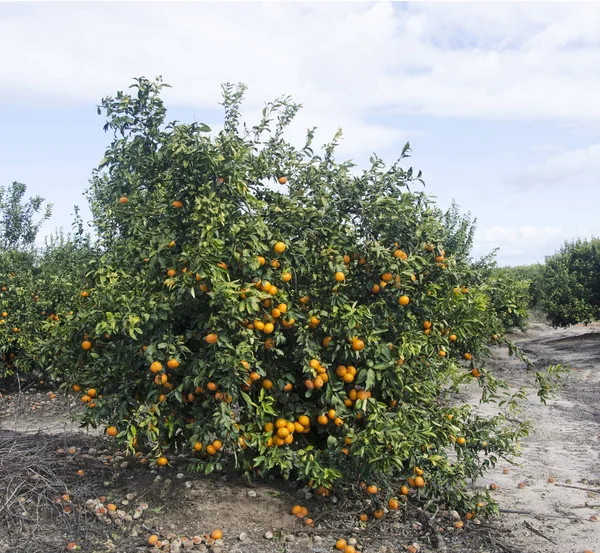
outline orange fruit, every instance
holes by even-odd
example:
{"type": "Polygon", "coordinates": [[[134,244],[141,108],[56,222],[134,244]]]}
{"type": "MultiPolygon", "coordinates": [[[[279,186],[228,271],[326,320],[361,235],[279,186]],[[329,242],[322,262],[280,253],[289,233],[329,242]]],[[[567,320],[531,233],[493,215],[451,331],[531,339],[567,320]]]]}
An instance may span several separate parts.
{"type": "Polygon", "coordinates": [[[359,518],[360,518],[360,521],[365,522],[368,520],[368,515],[364,513],[362,513],[359,518]]]}
{"type": "Polygon", "coordinates": [[[375,518],[378,519],[379,519],[383,518],[384,514],[384,513],[383,509],[379,509],[373,513],[375,518]]]}
{"type": "Polygon", "coordinates": [[[200,442],[196,442],[193,447],[194,450],[196,451],[200,451],[202,448],[202,443],[200,442]]]}
{"type": "Polygon", "coordinates": [[[262,256],[257,256],[257,260],[259,261],[259,265],[262,266],[264,265],[266,261],[264,257],[262,256]]]}
{"type": "Polygon", "coordinates": [[[167,272],[167,276],[170,277],[174,277],[177,273],[178,272],[174,269],[169,269],[167,272]]]}
{"type": "Polygon", "coordinates": [[[90,350],[92,347],[92,343],[88,340],[84,340],[81,345],[82,349],[86,351],[90,350]]]}
{"type": "Polygon", "coordinates": [[[106,434],[111,437],[115,437],[118,433],[118,431],[116,427],[114,426],[109,426],[106,430],[106,434]]]}
{"type": "Polygon", "coordinates": [[[278,182],[282,185],[286,184],[287,182],[287,178],[284,176],[282,176],[278,178],[278,182]]]}
{"type": "Polygon", "coordinates": [[[119,200],[119,203],[123,204],[127,204],[129,200],[128,199],[126,196],[121,196],[119,200]]]}
{"type": "Polygon", "coordinates": [[[398,509],[399,505],[399,503],[397,499],[393,498],[388,501],[388,507],[390,510],[394,510],[398,509]]]}
{"type": "Polygon", "coordinates": [[[305,415],[300,415],[302,416],[298,417],[298,421],[302,426],[307,427],[310,425],[310,421],[309,417],[305,415]]]}
{"type": "Polygon", "coordinates": [[[286,249],[286,244],[280,241],[273,246],[274,251],[278,254],[279,254],[283,253],[286,249]]]}
{"type": "Polygon", "coordinates": [[[289,272],[286,272],[282,273],[281,277],[284,282],[289,282],[292,278],[292,274],[289,272]]]}
{"type": "Polygon", "coordinates": [[[421,488],[425,486],[425,482],[422,476],[418,476],[414,478],[414,486],[418,488],[421,488]]]}
{"type": "Polygon", "coordinates": [[[217,440],[216,440],[214,441],[213,441],[212,445],[216,451],[218,451],[222,449],[223,445],[221,441],[217,440]]]}
{"type": "Polygon", "coordinates": [[[454,334],[453,334],[449,336],[449,340],[451,341],[455,341],[457,340],[457,336],[454,334]]]}
{"type": "Polygon", "coordinates": [[[213,445],[208,445],[206,448],[207,453],[210,455],[214,455],[216,454],[216,450],[213,445]]]}
{"type": "Polygon", "coordinates": [[[161,372],[163,368],[161,363],[157,361],[156,361],[151,364],[150,369],[151,372],[156,374],[157,373],[161,372]]]}
{"type": "Polygon", "coordinates": [[[469,360],[473,359],[472,358],[472,354],[467,352],[467,353],[464,354],[464,359],[469,360]]]}
{"type": "Polygon", "coordinates": [[[404,495],[408,495],[409,493],[409,488],[405,485],[404,484],[401,488],[401,494],[404,495]]]}
{"type": "Polygon", "coordinates": [[[162,466],[164,466],[168,464],[168,460],[166,457],[162,456],[157,459],[157,465],[162,466]]]}
{"type": "Polygon", "coordinates": [[[346,540],[342,539],[338,539],[335,544],[335,548],[338,550],[344,550],[347,544],[346,540]]]}
{"type": "Polygon", "coordinates": [[[345,276],[343,272],[339,271],[335,273],[335,280],[338,282],[342,282],[345,280],[345,276]]]}
{"type": "Polygon", "coordinates": [[[381,280],[387,283],[388,282],[389,282],[393,279],[393,275],[391,273],[387,272],[381,276],[381,280]]]}
{"type": "Polygon", "coordinates": [[[151,535],[148,539],[148,545],[153,546],[158,542],[159,538],[157,535],[151,535]]]}
{"type": "Polygon", "coordinates": [[[211,532],[210,537],[215,540],[220,539],[223,537],[223,534],[221,530],[220,529],[216,529],[211,532]]]}
{"type": "Polygon", "coordinates": [[[274,324],[269,322],[264,325],[263,331],[265,334],[269,334],[273,333],[274,329],[274,324]]]}
{"type": "Polygon", "coordinates": [[[460,445],[464,445],[466,443],[466,439],[464,437],[460,437],[457,439],[457,443],[460,445]]]}
{"type": "Polygon", "coordinates": [[[296,515],[302,512],[302,508],[300,505],[296,505],[292,507],[291,512],[292,515],[296,515]]]}
{"type": "Polygon", "coordinates": [[[327,425],[329,421],[328,417],[326,415],[322,414],[323,415],[319,415],[317,419],[318,423],[322,425],[327,425]]]}
{"type": "Polygon", "coordinates": [[[377,486],[373,485],[371,485],[367,487],[367,492],[370,494],[375,494],[379,491],[378,490],[377,486]]]}
{"type": "Polygon", "coordinates": [[[264,389],[268,390],[272,389],[273,385],[273,383],[271,380],[267,379],[265,379],[264,381],[263,379],[262,385],[264,389]]]}
{"type": "Polygon", "coordinates": [[[410,302],[410,298],[408,296],[404,295],[401,295],[399,299],[399,304],[402,306],[406,306],[410,302]]]}
{"type": "Polygon", "coordinates": [[[354,339],[351,346],[354,351],[361,351],[364,349],[365,345],[363,340],[358,339],[354,339]]]}
{"type": "Polygon", "coordinates": [[[91,388],[87,390],[87,395],[91,397],[89,398],[95,398],[97,395],[97,390],[93,388],[91,388]]]}
{"type": "Polygon", "coordinates": [[[72,386],[72,390],[75,392],[80,392],[81,390],[81,386],[77,384],[73,384],[72,386]]]}
{"type": "Polygon", "coordinates": [[[218,339],[218,335],[215,333],[209,333],[205,338],[206,342],[210,344],[214,344],[216,343],[218,339]]]}
{"type": "Polygon", "coordinates": [[[175,369],[179,367],[179,362],[175,359],[170,359],[167,363],[168,368],[171,369],[175,369]]]}

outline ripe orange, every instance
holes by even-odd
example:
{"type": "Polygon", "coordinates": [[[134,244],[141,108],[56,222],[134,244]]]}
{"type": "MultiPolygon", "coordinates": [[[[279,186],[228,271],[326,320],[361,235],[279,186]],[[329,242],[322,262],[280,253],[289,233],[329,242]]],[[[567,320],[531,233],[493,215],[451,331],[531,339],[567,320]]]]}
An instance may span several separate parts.
{"type": "Polygon", "coordinates": [[[383,509],[379,509],[373,513],[375,518],[378,519],[379,519],[383,518],[384,514],[384,513],[383,509]]]}
{"type": "Polygon", "coordinates": [[[159,538],[157,535],[151,535],[148,539],[148,545],[153,546],[158,542],[159,538]]]}
{"type": "Polygon", "coordinates": [[[300,505],[296,505],[292,507],[291,512],[292,515],[296,515],[302,512],[302,508],[300,505]]]}
{"type": "Polygon", "coordinates": [[[460,445],[464,445],[466,443],[466,439],[464,437],[460,437],[457,439],[457,443],[460,445]]]}
{"type": "Polygon", "coordinates": [[[347,544],[346,540],[342,539],[338,539],[335,544],[335,548],[338,550],[344,550],[347,544]]]}
{"type": "Polygon", "coordinates": [[[288,282],[292,279],[292,275],[291,273],[286,271],[287,272],[282,273],[281,277],[284,282],[288,282]]]}
{"type": "Polygon", "coordinates": [[[371,292],[373,294],[378,294],[380,291],[380,285],[376,283],[372,285],[371,292]]]}
{"type": "Polygon", "coordinates": [[[402,495],[408,495],[409,491],[409,488],[405,485],[403,485],[400,490],[402,495]]]}
{"type": "Polygon", "coordinates": [[[193,447],[194,450],[196,451],[200,451],[202,448],[202,443],[200,442],[196,442],[193,447]]]}
{"type": "Polygon", "coordinates": [[[92,343],[88,340],[84,340],[81,345],[82,349],[86,351],[90,350],[92,347],[92,343]]]}
{"type": "Polygon", "coordinates": [[[106,434],[111,437],[115,437],[118,433],[118,431],[116,427],[114,426],[109,426],[106,430],[106,434]]]}
{"type": "Polygon", "coordinates": [[[422,476],[418,476],[414,478],[414,483],[415,487],[420,488],[424,487],[425,486],[425,482],[422,476]]]}
{"type": "Polygon", "coordinates": [[[175,369],[179,367],[179,362],[175,359],[170,359],[167,363],[168,368],[171,369],[175,369]]]}
{"type": "Polygon", "coordinates": [[[464,354],[464,359],[469,360],[473,359],[472,358],[472,354],[467,352],[467,353],[464,354]]]}
{"type": "Polygon", "coordinates": [[[183,203],[181,201],[177,200],[176,200],[172,202],[172,206],[177,209],[179,209],[183,207],[183,203]]]}
{"type": "Polygon", "coordinates": [[[398,509],[399,505],[398,499],[392,498],[388,501],[388,507],[390,510],[394,510],[398,509]]]}
{"type": "Polygon", "coordinates": [[[215,333],[209,333],[205,338],[206,342],[210,344],[214,344],[216,343],[218,339],[218,335],[215,333]]]}
{"type": "Polygon", "coordinates": [[[280,241],[273,246],[274,251],[278,254],[279,254],[283,253],[286,249],[286,244],[280,241]]]}
{"type": "Polygon", "coordinates": [[[379,491],[378,490],[377,486],[373,485],[369,485],[367,488],[367,492],[370,494],[375,494],[379,491]]]}
{"type": "Polygon", "coordinates": [[[213,448],[217,451],[221,450],[223,446],[222,442],[218,440],[214,440],[212,444],[213,448]]]}
{"type": "Polygon", "coordinates": [[[128,199],[126,196],[122,196],[119,200],[119,203],[123,204],[127,204],[129,200],[128,199]]]}
{"type": "Polygon", "coordinates": [[[271,390],[273,386],[273,382],[271,380],[267,379],[264,379],[262,383],[263,388],[267,390],[271,390]]]}
{"type": "Polygon", "coordinates": [[[338,282],[342,282],[345,280],[345,276],[343,272],[339,271],[335,273],[335,280],[338,282]]]}
{"type": "Polygon", "coordinates": [[[365,345],[364,341],[359,339],[354,339],[351,346],[354,351],[361,351],[364,349],[365,345]]]}
{"type": "Polygon", "coordinates": [[[278,182],[282,185],[286,184],[287,182],[287,178],[284,176],[282,176],[278,178],[278,182]]]}
{"type": "Polygon", "coordinates": [[[160,466],[164,466],[168,464],[168,460],[166,457],[162,456],[157,459],[157,464],[160,466]]]}
{"type": "Polygon", "coordinates": [[[410,298],[408,296],[404,295],[401,295],[399,299],[399,304],[402,306],[406,306],[410,302],[410,298]]]}
{"type": "Polygon", "coordinates": [[[169,269],[167,272],[167,276],[170,277],[174,277],[177,273],[178,272],[174,269],[169,269]]]}
{"type": "Polygon", "coordinates": [[[364,513],[362,513],[359,518],[360,518],[360,521],[365,522],[368,520],[368,515],[364,513]]]}

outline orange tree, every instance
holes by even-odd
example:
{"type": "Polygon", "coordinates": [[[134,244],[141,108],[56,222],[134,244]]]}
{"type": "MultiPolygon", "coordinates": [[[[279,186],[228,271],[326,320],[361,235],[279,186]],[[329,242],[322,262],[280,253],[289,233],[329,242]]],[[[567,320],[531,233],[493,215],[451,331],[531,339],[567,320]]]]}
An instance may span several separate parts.
{"type": "Polygon", "coordinates": [[[542,297],[540,303],[546,313],[551,324],[556,327],[564,327],[580,323],[588,324],[600,318],[600,238],[593,238],[589,240],[576,240],[566,243],[556,254],[547,257],[542,272],[541,285],[542,297]]]}
{"type": "Polygon", "coordinates": [[[85,264],[91,256],[89,238],[84,235],[82,222],[78,216],[75,222],[75,233],[66,236],[58,232],[48,239],[44,247],[36,248],[34,243],[41,224],[50,216],[50,206],[45,206],[42,198],[36,196],[25,201],[26,186],[19,183],[14,183],[8,188],[0,188],[0,293],[0,376],[7,377],[18,373],[22,376],[32,373],[37,377],[47,377],[45,370],[50,363],[45,354],[44,343],[52,334],[55,326],[63,316],[69,316],[73,295],[79,295],[81,280],[85,272],[85,264]]]}
{"type": "Polygon", "coordinates": [[[33,350],[32,346],[39,328],[40,317],[36,315],[39,298],[36,292],[34,269],[36,258],[34,243],[41,224],[51,216],[51,206],[44,203],[43,198],[36,196],[26,199],[26,185],[14,181],[10,186],[0,186],[0,377],[10,376],[16,371],[29,372],[33,365],[33,350]]]}
{"type": "Polygon", "coordinates": [[[109,116],[105,128],[115,136],[88,191],[98,239],[99,257],[89,268],[72,316],[61,320],[46,351],[54,360],[54,368],[87,404],[83,421],[92,425],[108,425],[108,432],[132,448],[147,448],[164,464],[170,453],[187,449],[196,455],[191,468],[208,472],[232,464],[249,476],[272,473],[307,481],[325,495],[333,484],[365,482],[380,488],[379,500],[408,484],[419,498],[436,498],[465,509],[482,508],[481,494],[468,493],[468,484],[501,456],[510,454],[528,427],[509,423],[501,416],[482,418],[452,397],[461,382],[477,379],[487,400],[498,397],[501,386],[484,368],[484,361],[501,328],[485,286],[467,286],[475,271],[464,257],[443,250],[448,231],[427,196],[409,190],[422,176],[397,164],[388,167],[374,155],[368,168],[358,174],[350,162],[338,163],[333,156],[339,135],[318,154],[312,150],[313,130],[299,150],[284,140],[284,130],[300,107],[286,98],[266,105],[261,122],[250,129],[241,126],[239,113],[244,87],[224,86],[225,125],[214,137],[204,124],[165,123],[166,110],[159,94],[163,83],[137,79],[132,93],[104,99],[99,109],[109,116]]]}

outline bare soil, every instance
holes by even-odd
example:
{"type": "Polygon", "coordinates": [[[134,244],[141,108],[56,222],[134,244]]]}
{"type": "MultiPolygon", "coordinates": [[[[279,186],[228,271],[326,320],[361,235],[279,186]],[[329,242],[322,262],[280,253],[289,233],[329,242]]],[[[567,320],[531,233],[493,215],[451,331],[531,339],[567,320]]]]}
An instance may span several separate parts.
{"type": "MultiPolygon", "coordinates": [[[[511,336],[536,364],[537,371],[557,362],[573,368],[555,398],[544,407],[536,396],[533,371],[527,371],[523,363],[498,350],[492,361],[493,369],[515,389],[524,386],[532,391],[519,418],[533,420],[535,428],[522,444],[522,455],[511,464],[503,460],[476,485],[497,484],[494,494],[503,512],[500,520],[468,522],[464,530],[453,530],[451,513],[440,512],[433,520],[411,505],[376,521],[358,522],[361,509],[352,498],[342,496],[322,499],[291,482],[271,480],[251,486],[234,474],[204,476],[187,472],[187,458],[174,458],[171,466],[155,471],[141,458],[134,458],[119,451],[97,431],[80,429],[70,418],[80,408],[75,399],[45,389],[29,389],[19,394],[0,396],[0,553],[63,552],[69,542],[75,542],[81,552],[122,552],[147,551],[146,539],[154,532],[170,544],[160,551],[203,551],[207,553],[324,553],[332,550],[336,538],[357,539],[357,550],[367,553],[401,553],[414,543],[422,552],[505,553],[582,553],[587,549],[600,552],[600,514],[600,324],[555,331],[540,323],[533,323],[528,333],[511,336]],[[297,502],[307,507],[316,527],[308,528],[288,512],[297,502]],[[203,536],[216,528],[223,529],[223,539],[212,544],[203,536]],[[112,502],[118,511],[102,514],[102,508],[112,502]],[[181,539],[196,536],[199,545],[181,539]]],[[[476,404],[478,396],[476,385],[465,389],[461,397],[476,404]]],[[[492,414],[494,408],[486,404],[481,410],[492,414]]]]}

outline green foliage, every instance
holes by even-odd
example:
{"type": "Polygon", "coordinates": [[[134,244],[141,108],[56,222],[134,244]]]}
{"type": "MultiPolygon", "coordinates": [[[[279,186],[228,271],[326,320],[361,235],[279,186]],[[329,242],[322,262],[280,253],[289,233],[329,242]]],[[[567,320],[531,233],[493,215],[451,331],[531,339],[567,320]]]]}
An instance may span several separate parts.
{"type": "Polygon", "coordinates": [[[526,281],[528,289],[528,307],[532,309],[537,307],[540,303],[543,295],[541,284],[544,269],[544,265],[537,263],[537,264],[509,267],[496,268],[495,274],[511,277],[514,281],[526,281]]]}
{"type": "Polygon", "coordinates": [[[87,390],[84,422],[93,426],[113,424],[131,449],[145,447],[158,455],[184,450],[201,443],[193,469],[211,472],[231,463],[248,476],[272,473],[306,480],[324,492],[337,482],[376,481],[389,495],[420,466],[427,484],[415,491],[421,498],[437,498],[463,509],[476,509],[480,496],[471,497],[468,483],[516,448],[517,441],[529,428],[500,416],[485,418],[476,415],[469,405],[457,405],[453,396],[462,383],[478,379],[484,401],[516,402],[484,366],[490,345],[501,343],[504,328],[519,324],[519,304],[504,279],[485,283],[485,268],[473,268],[468,260],[473,224],[461,221],[456,208],[444,218],[423,193],[409,191],[422,173],[400,167],[411,151],[407,143],[400,160],[389,167],[374,155],[368,168],[357,174],[352,163],[335,161],[339,132],[320,154],[312,149],[313,130],[300,150],[285,141],[284,131],[300,107],[286,97],[266,105],[261,121],[250,129],[240,127],[240,107],[245,87],[224,86],[225,125],[214,138],[205,124],[166,123],[166,110],[159,95],[164,83],[139,79],[132,84],[133,92],[103,99],[101,109],[113,138],[88,191],[99,248],[79,286],[89,294],[72,297],[71,314],[62,315],[45,346],[46,355],[66,383],[87,390]],[[290,439],[273,427],[280,418],[295,428],[290,439]],[[310,424],[299,425],[305,415],[310,424]]]}
{"type": "Polygon", "coordinates": [[[10,189],[0,189],[0,210],[0,217],[4,226],[0,225],[0,241],[7,247],[0,249],[0,377],[7,377],[15,374],[45,376],[45,369],[52,362],[46,358],[43,344],[50,339],[59,317],[58,313],[68,313],[74,286],[78,295],[77,280],[80,280],[91,252],[90,239],[84,236],[81,220],[77,218],[76,223],[77,229],[74,236],[54,235],[43,249],[35,249],[34,244],[40,225],[50,214],[49,205],[45,208],[40,221],[34,223],[34,215],[44,208],[43,198],[35,197],[23,202],[26,187],[15,182],[10,189]]]}
{"type": "Polygon", "coordinates": [[[26,185],[14,181],[9,187],[0,186],[0,256],[3,251],[20,250],[33,246],[36,237],[40,227],[51,215],[51,204],[44,205],[44,199],[39,196],[34,196],[23,202],[26,191],[26,185]],[[39,220],[34,221],[37,215],[39,220]]]}
{"type": "Polygon", "coordinates": [[[541,285],[543,297],[541,304],[551,324],[556,327],[564,327],[579,323],[588,324],[593,321],[600,319],[600,239],[595,238],[588,240],[577,240],[567,243],[555,254],[546,258],[541,285]]]}

